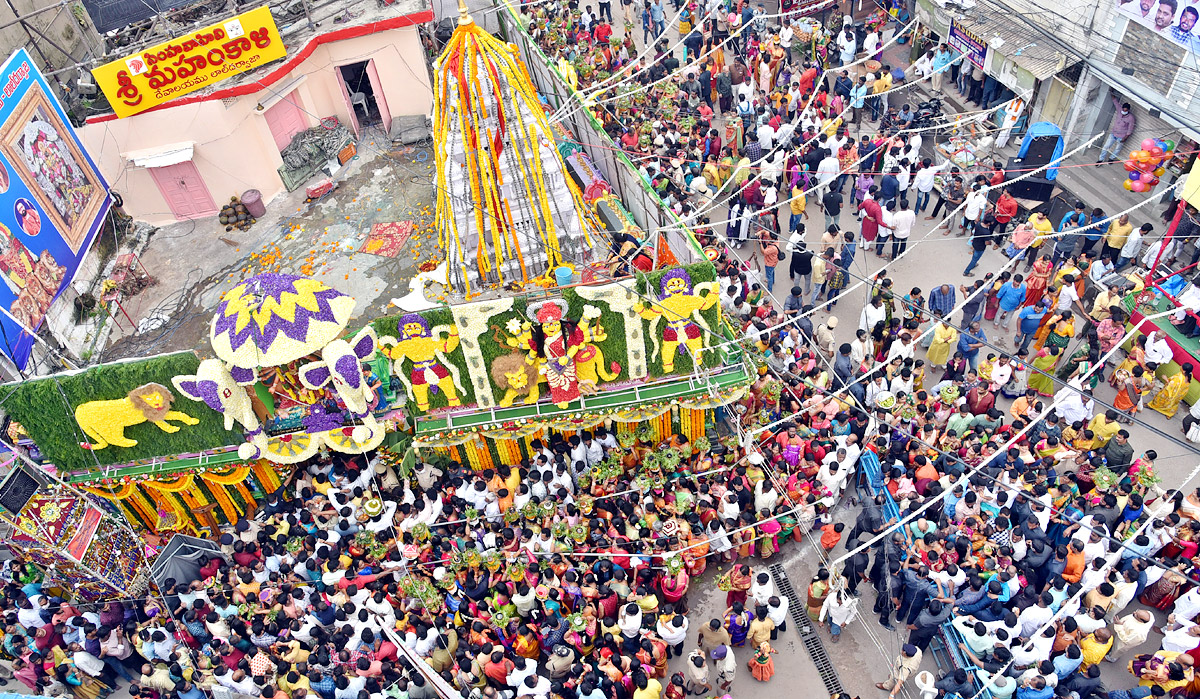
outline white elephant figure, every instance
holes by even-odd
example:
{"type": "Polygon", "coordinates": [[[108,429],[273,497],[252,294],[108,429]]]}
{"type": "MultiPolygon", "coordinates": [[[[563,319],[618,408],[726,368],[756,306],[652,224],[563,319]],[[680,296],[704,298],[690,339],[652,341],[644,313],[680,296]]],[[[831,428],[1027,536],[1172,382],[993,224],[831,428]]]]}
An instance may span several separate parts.
{"type": "Polygon", "coordinates": [[[370,361],[375,356],[377,340],[374,330],[368,326],[355,335],[349,342],[339,339],[331,341],[322,350],[322,359],[303,365],[299,371],[299,378],[308,389],[318,390],[331,385],[354,418],[362,421],[363,425],[353,428],[331,430],[326,436],[327,444],[336,450],[351,453],[359,453],[375,447],[382,441],[384,431],[371,412],[369,406],[374,398],[374,394],[362,372],[362,362],[370,361]]]}
{"type": "Polygon", "coordinates": [[[246,442],[239,447],[238,454],[241,459],[250,460],[263,457],[267,447],[267,439],[244,386],[253,384],[258,378],[252,375],[239,382],[220,359],[205,359],[199,363],[196,375],[181,375],[172,377],[172,383],[183,396],[195,401],[201,401],[224,417],[225,429],[232,430],[235,423],[241,424],[246,442]]]}

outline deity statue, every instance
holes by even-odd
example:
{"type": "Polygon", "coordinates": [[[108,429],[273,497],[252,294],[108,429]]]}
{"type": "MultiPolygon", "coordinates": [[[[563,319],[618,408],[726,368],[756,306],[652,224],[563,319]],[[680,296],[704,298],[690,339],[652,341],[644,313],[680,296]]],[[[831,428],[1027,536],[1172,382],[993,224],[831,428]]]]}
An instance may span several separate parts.
{"type": "Polygon", "coordinates": [[[418,410],[425,412],[430,408],[429,395],[430,389],[444,391],[450,408],[462,405],[455,386],[461,387],[456,369],[446,356],[459,346],[459,337],[456,325],[440,326],[431,330],[426,320],[417,314],[407,314],[401,317],[399,328],[402,338],[385,337],[380,340],[385,355],[394,361],[395,374],[408,385],[409,394],[416,401],[418,410]],[[412,362],[411,372],[404,372],[403,363],[405,359],[412,362]]]}
{"type": "Polygon", "coordinates": [[[658,318],[665,319],[667,326],[662,333],[663,345],[661,353],[663,373],[673,372],[676,352],[685,347],[698,363],[703,344],[701,322],[698,313],[711,308],[718,302],[718,295],[710,288],[705,296],[694,293],[691,278],[685,270],[677,268],[666,272],[660,279],[660,293],[658,301],[650,305],[639,301],[633,308],[642,318],[653,321],[650,337],[655,337],[658,318]]]}
{"type": "Polygon", "coordinates": [[[536,318],[540,326],[535,328],[530,343],[530,357],[540,358],[543,362],[543,369],[552,400],[559,408],[566,408],[570,402],[579,398],[580,392],[575,356],[585,346],[584,334],[577,324],[563,317],[563,308],[556,302],[546,302],[536,311],[536,318]]]}

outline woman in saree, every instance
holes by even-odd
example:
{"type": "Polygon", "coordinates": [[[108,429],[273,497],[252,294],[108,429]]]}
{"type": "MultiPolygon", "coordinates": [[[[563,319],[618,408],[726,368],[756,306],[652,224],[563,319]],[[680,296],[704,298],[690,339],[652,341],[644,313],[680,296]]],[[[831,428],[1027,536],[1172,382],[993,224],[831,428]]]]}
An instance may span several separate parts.
{"type": "Polygon", "coordinates": [[[1051,346],[1039,349],[1032,363],[1033,370],[1028,380],[1028,387],[1036,391],[1043,396],[1052,396],[1054,392],[1053,372],[1061,356],[1061,350],[1057,347],[1051,346]]]}
{"type": "Polygon", "coordinates": [[[1069,310],[1057,312],[1044,321],[1035,336],[1034,350],[1040,349],[1045,346],[1053,346],[1061,350],[1065,350],[1074,336],[1075,330],[1075,321],[1073,313],[1069,310]]]}
{"type": "Polygon", "coordinates": [[[113,691],[110,687],[78,668],[72,659],[62,650],[61,646],[55,646],[52,651],[53,663],[53,674],[69,688],[76,699],[100,699],[109,695],[113,691]]]}
{"type": "Polygon", "coordinates": [[[686,538],[688,547],[682,554],[685,568],[690,576],[695,577],[703,574],[706,568],[707,555],[711,548],[707,536],[701,531],[693,530],[692,534],[686,538]]]}
{"type": "MultiPolygon", "coordinates": [[[[1168,545],[1164,549],[1164,554],[1168,553],[1181,560],[1194,558],[1200,550],[1200,522],[1192,520],[1179,528],[1168,545]]],[[[1184,567],[1183,572],[1188,572],[1184,567]]]]}
{"type": "Polygon", "coordinates": [[[1118,391],[1114,400],[1114,406],[1119,412],[1117,420],[1130,425],[1132,419],[1119,413],[1127,413],[1131,415],[1141,410],[1140,400],[1142,395],[1149,387],[1149,383],[1144,376],[1145,372],[1141,366],[1134,365],[1132,372],[1126,372],[1119,370],[1113,374],[1120,376],[1117,381],[1118,391]]]}
{"type": "Polygon", "coordinates": [[[1109,380],[1110,386],[1117,387],[1116,377],[1118,372],[1124,371],[1127,374],[1131,374],[1134,366],[1138,366],[1145,370],[1147,369],[1145,358],[1146,335],[1138,335],[1130,347],[1124,360],[1118,365],[1116,370],[1109,380]]]}
{"type": "Polygon", "coordinates": [[[1086,345],[1081,347],[1057,372],[1058,377],[1064,381],[1079,377],[1084,387],[1094,390],[1100,382],[1100,371],[1094,371],[1100,355],[1094,345],[1086,345]]]}
{"type": "Polygon", "coordinates": [[[1193,679],[1193,659],[1188,654],[1175,651],[1160,650],[1152,655],[1145,654],[1137,656],[1130,661],[1128,666],[1129,672],[1139,679],[1139,685],[1148,687],[1157,685],[1169,694],[1174,690],[1190,684],[1193,679]]]}
{"type": "MultiPolygon", "coordinates": [[[[711,62],[711,73],[714,77],[719,74],[726,64],[725,53],[723,47],[723,42],[714,42],[713,38],[711,35],[706,42],[705,50],[705,54],[711,62]]],[[[714,89],[714,102],[718,100],[715,90],[716,80],[713,81],[714,89]]]]}
{"type": "Polygon", "coordinates": [[[763,560],[767,560],[778,551],[778,536],[782,527],[777,518],[773,517],[769,509],[763,509],[760,515],[760,521],[758,527],[760,532],[759,547],[759,555],[763,560]]]}
{"type": "Polygon", "coordinates": [[[690,578],[685,565],[679,565],[678,570],[672,574],[670,565],[665,573],[661,583],[661,588],[664,599],[667,603],[675,605],[676,610],[682,612],[686,611],[686,603],[684,599],[688,590],[690,578]]]}
{"type": "MultiPolygon", "coordinates": [[[[1027,291],[1023,306],[1031,306],[1043,297],[1053,272],[1053,265],[1048,256],[1041,256],[1036,259],[1026,280],[1027,291]]],[[[1035,252],[1027,252],[1027,254],[1035,254],[1035,252]]]]}
{"type": "MultiPolygon", "coordinates": [[[[1138,599],[1141,603],[1160,610],[1169,610],[1176,600],[1184,590],[1188,580],[1186,576],[1177,569],[1167,570],[1160,579],[1148,586],[1138,599]]],[[[1189,565],[1185,563],[1180,566],[1189,565]]]]}
{"type": "Polygon", "coordinates": [[[778,38],[775,38],[767,45],[770,58],[769,62],[770,70],[770,81],[766,91],[769,91],[771,86],[779,84],[778,80],[780,72],[784,65],[784,58],[787,54],[780,45],[778,38]]]}
{"type": "Polygon", "coordinates": [[[710,154],[707,158],[703,171],[703,175],[706,181],[713,190],[717,189],[721,186],[722,182],[716,154],[710,154]]]}
{"type": "Polygon", "coordinates": [[[540,657],[541,645],[536,633],[531,626],[527,625],[521,628],[513,643],[513,651],[522,657],[532,660],[536,660],[540,657]]]}
{"type": "Polygon", "coordinates": [[[1180,372],[1170,378],[1165,387],[1153,398],[1148,407],[1160,413],[1169,418],[1173,417],[1177,411],[1180,403],[1190,390],[1194,366],[1189,362],[1183,364],[1180,372]]]}
{"type": "Polygon", "coordinates": [[[743,564],[736,564],[730,571],[728,576],[729,588],[726,599],[726,604],[731,607],[736,603],[744,603],[752,581],[749,565],[743,564]]]}
{"type": "Polygon", "coordinates": [[[1054,547],[1067,544],[1070,539],[1070,533],[1068,533],[1074,523],[1079,521],[1083,516],[1082,510],[1075,506],[1077,490],[1073,496],[1070,489],[1061,485],[1058,492],[1067,494],[1062,497],[1055,499],[1057,513],[1052,516],[1046,532],[1049,540],[1054,547]]]}
{"type": "Polygon", "coordinates": [[[742,647],[745,642],[751,620],[750,614],[744,610],[743,602],[734,602],[726,611],[724,615],[724,625],[731,638],[731,642],[734,647],[742,647]]]}
{"type": "Polygon", "coordinates": [[[807,589],[806,610],[809,617],[815,623],[820,623],[820,612],[830,591],[829,580],[829,571],[824,568],[820,568],[807,589]]]}
{"type": "MultiPolygon", "coordinates": [[[[734,157],[732,145],[727,145],[722,151],[722,155],[718,162],[719,179],[722,186],[730,180],[734,165],[734,157]]],[[[728,139],[731,132],[728,124],[726,130],[726,138],[728,139]]],[[[726,140],[725,143],[729,144],[730,142],[726,140]]]]}

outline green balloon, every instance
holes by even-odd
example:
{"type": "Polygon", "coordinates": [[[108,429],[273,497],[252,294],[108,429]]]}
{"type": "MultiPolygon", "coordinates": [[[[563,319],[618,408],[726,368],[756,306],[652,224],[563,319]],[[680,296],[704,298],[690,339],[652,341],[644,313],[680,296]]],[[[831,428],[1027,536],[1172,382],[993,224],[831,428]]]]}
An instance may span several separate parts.
{"type": "Polygon", "coordinates": [[[1176,145],[1173,140],[1166,139],[1164,142],[1164,149],[1166,152],[1170,152],[1174,150],[1176,145]]]}

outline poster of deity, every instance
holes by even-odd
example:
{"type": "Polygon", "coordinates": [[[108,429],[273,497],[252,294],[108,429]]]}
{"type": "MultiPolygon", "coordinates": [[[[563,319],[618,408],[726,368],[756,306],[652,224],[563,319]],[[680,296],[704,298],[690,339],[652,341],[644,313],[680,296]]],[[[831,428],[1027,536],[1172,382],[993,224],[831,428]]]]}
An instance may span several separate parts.
{"type": "MultiPolygon", "coordinates": [[[[51,220],[73,252],[78,252],[82,243],[87,237],[96,214],[105,204],[106,194],[100,181],[84,157],[72,133],[59,117],[40,86],[34,83],[26,97],[0,129],[0,148],[30,188],[39,206],[51,220]]],[[[25,218],[39,216],[35,210],[25,218]]]]}
{"type": "Polygon", "coordinates": [[[25,368],[34,344],[34,333],[43,325],[50,309],[72,279],[104,223],[112,199],[106,181],[78,137],[56,95],[26,51],[19,48],[0,65],[0,83],[6,87],[0,105],[0,321],[0,353],[8,355],[19,368],[25,368]]]}

